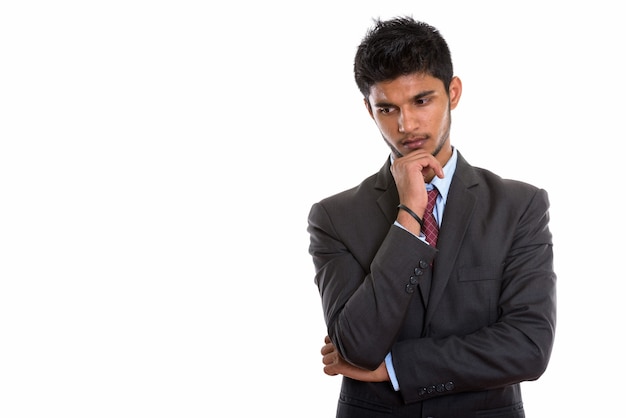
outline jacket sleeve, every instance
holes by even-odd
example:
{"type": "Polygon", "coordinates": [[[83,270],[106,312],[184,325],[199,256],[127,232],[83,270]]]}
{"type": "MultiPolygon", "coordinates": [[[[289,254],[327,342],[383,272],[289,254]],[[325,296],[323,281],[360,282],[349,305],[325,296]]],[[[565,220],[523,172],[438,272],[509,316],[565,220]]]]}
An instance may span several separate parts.
{"type": "Polygon", "coordinates": [[[549,217],[547,192],[536,189],[514,226],[505,228],[510,231],[510,246],[485,252],[483,261],[493,257],[500,267],[494,271],[476,266],[457,269],[446,288],[446,299],[442,299],[437,315],[433,318],[424,338],[397,341],[392,350],[394,367],[405,402],[414,402],[446,394],[485,389],[499,388],[526,380],[535,380],[546,370],[555,337],[556,315],[556,276],[553,269],[552,237],[548,227],[549,217]],[[460,316],[479,318],[481,313],[487,313],[490,317],[470,331],[446,330],[464,320],[460,316]]]}
{"type": "Polygon", "coordinates": [[[359,253],[369,251],[355,248],[364,242],[350,233],[348,238],[344,229],[339,232],[328,213],[328,209],[323,202],[313,205],[309,215],[310,250],[316,271],[315,280],[320,293],[329,336],[344,359],[354,365],[371,370],[376,369],[388,354],[404,321],[411,300],[416,294],[416,284],[410,282],[415,270],[428,268],[437,251],[408,232],[396,226],[386,225],[388,229],[380,242],[373,242],[373,260],[367,265],[368,256],[359,258],[359,253]],[[416,255],[408,258],[407,253],[416,255]]]}

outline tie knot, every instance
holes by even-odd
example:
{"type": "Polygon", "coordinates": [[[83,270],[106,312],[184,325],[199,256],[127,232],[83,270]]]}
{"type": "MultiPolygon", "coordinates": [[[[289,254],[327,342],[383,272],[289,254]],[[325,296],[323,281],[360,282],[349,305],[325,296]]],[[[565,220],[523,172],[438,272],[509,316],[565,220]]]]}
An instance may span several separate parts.
{"type": "Polygon", "coordinates": [[[434,189],[427,191],[428,197],[427,208],[427,212],[432,212],[436,202],[437,197],[439,193],[437,188],[432,188],[434,189]]]}

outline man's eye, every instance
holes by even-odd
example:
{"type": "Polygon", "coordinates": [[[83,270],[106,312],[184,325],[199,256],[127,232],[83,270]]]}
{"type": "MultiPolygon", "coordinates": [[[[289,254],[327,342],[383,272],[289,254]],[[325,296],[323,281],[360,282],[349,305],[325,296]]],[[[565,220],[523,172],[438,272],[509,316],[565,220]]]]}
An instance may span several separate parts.
{"type": "Polygon", "coordinates": [[[417,105],[423,105],[427,104],[429,100],[426,98],[419,98],[421,99],[416,99],[416,101],[415,101],[417,105]]]}
{"type": "Polygon", "coordinates": [[[389,108],[379,108],[379,113],[386,114],[390,113],[391,111],[391,109],[389,108]]]}

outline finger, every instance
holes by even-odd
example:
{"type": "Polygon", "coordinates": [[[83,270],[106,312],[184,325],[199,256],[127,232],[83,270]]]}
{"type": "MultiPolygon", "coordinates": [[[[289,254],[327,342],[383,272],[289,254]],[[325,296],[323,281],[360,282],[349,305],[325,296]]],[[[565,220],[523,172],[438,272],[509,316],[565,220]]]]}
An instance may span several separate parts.
{"type": "Polygon", "coordinates": [[[337,361],[337,356],[333,355],[334,354],[331,354],[323,356],[322,361],[323,364],[327,366],[333,364],[335,364],[337,361]]]}
{"type": "Polygon", "coordinates": [[[421,172],[425,182],[430,182],[436,176],[440,178],[444,178],[444,173],[442,168],[438,162],[436,164],[432,164],[424,165],[421,172]]]}
{"type": "Polygon", "coordinates": [[[402,168],[403,171],[407,170],[411,171],[416,170],[420,171],[426,177],[427,172],[432,169],[434,174],[441,178],[444,176],[443,170],[440,163],[432,154],[420,151],[416,151],[400,159],[394,160],[394,164],[392,166],[392,175],[402,168]]]}
{"type": "Polygon", "coordinates": [[[331,343],[331,341],[328,335],[326,336],[325,337],[325,343],[331,343]]]}
{"type": "Polygon", "coordinates": [[[429,154],[428,154],[419,158],[419,162],[422,166],[422,171],[423,171],[427,168],[431,168],[435,173],[443,175],[443,170],[441,165],[439,161],[433,156],[429,154]]]}
{"type": "Polygon", "coordinates": [[[432,167],[433,170],[436,176],[440,178],[444,178],[444,174],[443,169],[440,164],[436,164],[438,165],[432,167]]]}
{"type": "Polygon", "coordinates": [[[334,346],[331,345],[333,344],[327,344],[323,346],[320,351],[322,355],[326,355],[332,352],[334,346]]]}
{"type": "Polygon", "coordinates": [[[330,376],[336,376],[337,374],[337,373],[332,371],[332,369],[328,367],[324,367],[324,373],[330,376]]]}

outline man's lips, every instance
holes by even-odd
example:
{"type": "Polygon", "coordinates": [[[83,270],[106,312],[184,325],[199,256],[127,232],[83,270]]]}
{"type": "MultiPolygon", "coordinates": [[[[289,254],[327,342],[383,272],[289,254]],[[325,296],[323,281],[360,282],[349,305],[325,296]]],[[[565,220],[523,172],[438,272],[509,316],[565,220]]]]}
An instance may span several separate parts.
{"type": "Polygon", "coordinates": [[[420,138],[413,138],[402,141],[402,147],[406,149],[413,150],[423,148],[423,147],[426,143],[428,139],[426,137],[422,137],[420,138]]]}

